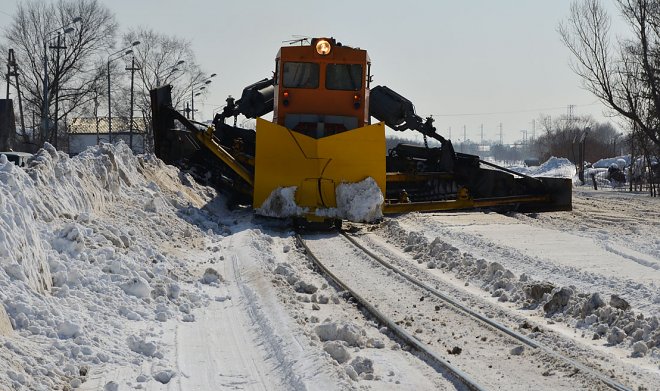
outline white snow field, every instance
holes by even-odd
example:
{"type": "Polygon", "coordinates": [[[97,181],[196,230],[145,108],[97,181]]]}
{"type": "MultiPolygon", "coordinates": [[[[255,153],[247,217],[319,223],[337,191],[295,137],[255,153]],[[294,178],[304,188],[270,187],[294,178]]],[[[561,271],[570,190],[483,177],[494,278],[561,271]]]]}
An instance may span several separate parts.
{"type": "MultiPolygon", "coordinates": [[[[71,159],[47,144],[24,169],[0,159],[0,390],[334,390],[430,390],[459,388],[402,346],[311,266],[285,221],[255,216],[253,210],[226,210],[224,198],[213,190],[196,184],[191,177],[149,155],[134,156],[125,144],[102,144],[71,159]]],[[[660,199],[608,189],[598,190],[574,189],[574,211],[538,214],[501,214],[477,212],[412,214],[384,218],[379,224],[353,224],[355,233],[361,242],[481,312],[608,375],[635,390],[660,390],[660,199]]],[[[543,376],[556,377],[556,381],[539,382],[530,376],[528,388],[545,389],[537,384],[572,384],[570,372],[559,363],[548,363],[543,376]]],[[[431,325],[425,314],[402,308],[401,317],[419,319],[423,335],[432,335],[432,327],[458,327],[449,323],[431,325]]],[[[517,368],[502,357],[492,378],[501,390],[510,389],[506,375],[517,368]]],[[[573,175],[563,159],[552,159],[543,170],[560,176],[573,175]]],[[[475,348],[466,342],[462,348],[476,360],[488,360],[487,343],[475,348]]],[[[575,382],[574,389],[603,389],[602,385],[575,382]]],[[[359,213],[375,216],[365,200],[359,213]]],[[[371,286],[370,291],[387,290],[386,281],[371,286]]]]}

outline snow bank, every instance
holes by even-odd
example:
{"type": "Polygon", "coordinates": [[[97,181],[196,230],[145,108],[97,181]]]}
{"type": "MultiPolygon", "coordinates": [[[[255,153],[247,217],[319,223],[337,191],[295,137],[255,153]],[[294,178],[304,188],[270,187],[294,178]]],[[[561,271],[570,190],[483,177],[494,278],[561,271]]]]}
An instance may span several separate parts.
{"type": "Polygon", "coordinates": [[[216,195],[212,190],[197,186],[174,167],[167,166],[152,156],[135,156],[121,141],[118,145],[102,144],[71,158],[46,144],[23,170],[0,158],[0,321],[0,384],[15,389],[47,390],[75,387],[83,382],[89,365],[110,362],[127,368],[147,360],[160,360],[160,350],[152,351],[153,339],[159,337],[153,326],[155,320],[188,319],[191,309],[206,305],[210,301],[196,281],[189,281],[184,263],[195,245],[202,246],[223,230],[220,221],[202,208],[216,195]],[[14,332],[5,332],[7,317],[14,332]],[[175,250],[178,245],[186,248],[186,253],[175,250]]]}
{"type": "Polygon", "coordinates": [[[601,159],[592,164],[592,168],[602,168],[607,169],[613,164],[617,165],[619,169],[624,169],[630,165],[631,157],[630,155],[621,156],[601,159]]]}
{"type": "Polygon", "coordinates": [[[42,293],[51,288],[51,277],[46,258],[46,250],[42,242],[38,231],[36,222],[40,215],[34,206],[42,201],[36,194],[34,182],[26,172],[9,162],[3,154],[0,158],[0,268],[4,269],[5,274],[14,280],[23,281],[34,290],[42,293]]]}
{"type": "Polygon", "coordinates": [[[544,177],[567,178],[571,178],[575,175],[576,171],[575,165],[566,158],[551,157],[545,162],[539,166],[528,167],[524,166],[509,167],[510,169],[519,173],[534,177],[544,177]]]}
{"type": "Polygon", "coordinates": [[[641,356],[647,353],[638,342],[642,342],[649,349],[660,349],[660,317],[656,316],[645,318],[643,314],[638,313],[624,300],[616,295],[606,297],[598,292],[580,292],[574,287],[556,286],[546,281],[535,281],[525,274],[518,276],[498,263],[475,257],[468,253],[463,253],[439,236],[430,242],[424,232],[407,231],[396,220],[388,220],[382,226],[388,238],[413,256],[419,264],[425,264],[428,269],[439,269],[453,274],[458,278],[480,286],[501,302],[518,303],[523,309],[538,310],[544,316],[593,333],[593,339],[605,338],[610,345],[618,345],[631,349],[633,355],[641,356]]]}

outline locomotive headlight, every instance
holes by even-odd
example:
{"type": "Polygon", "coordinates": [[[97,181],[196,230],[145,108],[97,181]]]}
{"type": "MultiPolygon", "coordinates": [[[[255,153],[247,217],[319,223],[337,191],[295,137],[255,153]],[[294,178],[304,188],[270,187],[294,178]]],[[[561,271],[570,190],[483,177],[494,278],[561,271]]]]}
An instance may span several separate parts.
{"type": "Polygon", "coordinates": [[[316,50],[319,55],[327,55],[330,53],[331,49],[331,43],[324,39],[320,39],[316,44],[316,50]]]}

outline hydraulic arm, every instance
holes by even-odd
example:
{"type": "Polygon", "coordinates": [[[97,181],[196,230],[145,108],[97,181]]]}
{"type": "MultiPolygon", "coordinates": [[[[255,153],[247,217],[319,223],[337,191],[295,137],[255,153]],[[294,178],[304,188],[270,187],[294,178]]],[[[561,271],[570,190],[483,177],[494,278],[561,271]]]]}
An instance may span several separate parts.
{"type": "Polygon", "coordinates": [[[423,119],[415,113],[414,106],[411,101],[402,96],[386,86],[376,86],[370,90],[370,115],[378,120],[383,122],[389,127],[397,131],[414,130],[420,132],[425,136],[435,139],[441,143],[439,162],[438,162],[444,171],[453,171],[456,156],[451,141],[438,134],[433,124],[433,117],[428,117],[423,119]]]}

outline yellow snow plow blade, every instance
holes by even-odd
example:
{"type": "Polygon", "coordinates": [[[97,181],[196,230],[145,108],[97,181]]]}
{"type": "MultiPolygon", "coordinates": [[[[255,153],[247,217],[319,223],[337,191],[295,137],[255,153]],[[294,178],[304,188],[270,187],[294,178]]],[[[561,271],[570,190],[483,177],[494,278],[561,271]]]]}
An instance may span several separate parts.
{"type": "Polygon", "coordinates": [[[297,187],[295,198],[296,204],[301,207],[308,207],[312,213],[318,207],[336,207],[335,187],[342,183],[357,183],[371,176],[385,195],[386,173],[384,123],[379,123],[316,139],[291,130],[277,124],[257,118],[256,136],[256,151],[253,202],[254,209],[260,208],[272,192],[280,187],[297,187]]]}

